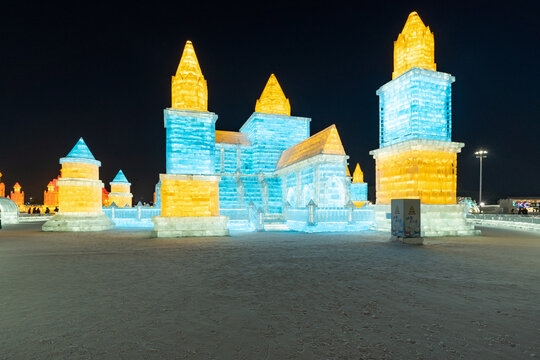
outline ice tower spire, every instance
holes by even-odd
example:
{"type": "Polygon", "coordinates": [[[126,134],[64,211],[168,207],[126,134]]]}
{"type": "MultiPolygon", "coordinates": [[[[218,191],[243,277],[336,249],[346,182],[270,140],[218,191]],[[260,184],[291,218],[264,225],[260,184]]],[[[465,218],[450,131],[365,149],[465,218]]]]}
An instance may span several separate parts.
{"type": "Polygon", "coordinates": [[[364,175],[361,169],[359,164],[357,162],[356,167],[353,173],[353,177],[352,182],[355,183],[363,183],[364,181],[364,175]]]}
{"type": "Polygon", "coordinates": [[[408,17],[404,27],[394,44],[394,71],[391,77],[394,79],[409,70],[415,67],[436,71],[436,65],[434,55],[434,38],[433,34],[430,30],[429,26],[425,26],[417,12],[411,12],[408,17]]]}
{"type": "Polygon", "coordinates": [[[191,41],[187,41],[175,76],[172,77],[172,108],[182,110],[207,111],[208,95],[207,85],[198,62],[193,45],[191,41]]]}
{"type": "Polygon", "coordinates": [[[255,112],[274,114],[278,114],[290,116],[291,110],[289,99],[287,99],[275,75],[271,74],[263,91],[260,98],[256,101],[255,112]]]}

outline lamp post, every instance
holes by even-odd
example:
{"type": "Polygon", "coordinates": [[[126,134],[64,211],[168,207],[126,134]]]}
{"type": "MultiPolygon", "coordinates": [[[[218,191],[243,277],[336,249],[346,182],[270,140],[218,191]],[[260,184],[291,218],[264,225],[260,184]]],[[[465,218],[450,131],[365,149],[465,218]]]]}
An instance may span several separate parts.
{"type": "Polygon", "coordinates": [[[480,169],[479,188],[479,206],[481,206],[482,200],[482,169],[483,159],[486,158],[487,158],[488,151],[486,150],[479,150],[475,152],[475,156],[480,160],[480,169]]]}

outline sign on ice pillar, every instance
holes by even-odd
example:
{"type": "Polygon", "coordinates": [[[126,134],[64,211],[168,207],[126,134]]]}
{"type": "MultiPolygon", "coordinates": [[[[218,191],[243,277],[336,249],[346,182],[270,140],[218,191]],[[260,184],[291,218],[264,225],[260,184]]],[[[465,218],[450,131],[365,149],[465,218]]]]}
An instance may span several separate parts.
{"type": "Polygon", "coordinates": [[[392,238],[394,238],[409,244],[422,244],[421,232],[420,199],[391,199],[391,230],[392,238]]]}

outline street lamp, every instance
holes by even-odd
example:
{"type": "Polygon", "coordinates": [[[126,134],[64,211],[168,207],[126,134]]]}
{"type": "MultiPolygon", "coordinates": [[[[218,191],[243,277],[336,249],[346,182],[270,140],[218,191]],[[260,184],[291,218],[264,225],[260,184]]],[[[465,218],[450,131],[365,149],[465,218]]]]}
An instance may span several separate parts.
{"type": "Polygon", "coordinates": [[[479,206],[482,206],[482,169],[483,159],[486,158],[487,158],[488,151],[486,150],[479,150],[475,152],[475,156],[480,160],[480,170],[479,189],[479,203],[478,201],[479,206]]]}

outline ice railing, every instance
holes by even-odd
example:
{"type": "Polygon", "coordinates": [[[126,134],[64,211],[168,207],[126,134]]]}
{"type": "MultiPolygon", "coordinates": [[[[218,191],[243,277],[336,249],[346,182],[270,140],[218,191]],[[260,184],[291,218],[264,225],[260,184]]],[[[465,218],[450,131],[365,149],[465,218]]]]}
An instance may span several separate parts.
{"type": "Polygon", "coordinates": [[[372,208],[357,208],[353,205],[348,205],[345,207],[318,207],[311,201],[306,207],[302,208],[291,207],[286,205],[284,208],[284,214],[285,220],[290,221],[304,222],[310,225],[315,225],[321,223],[366,223],[373,224],[375,220],[375,214],[372,208]]]}
{"type": "Polygon", "coordinates": [[[137,206],[132,208],[117,208],[113,207],[103,208],[103,212],[114,222],[116,227],[154,227],[150,219],[154,216],[159,216],[161,212],[161,208],[156,208],[141,206],[137,206]]]}
{"type": "Polygon", "coordinates": [[[467,221],[478,225],[490,227],[514,229],[528,231],[540,232],[540,216],[511,214],[466,214],[467,221]]]}

